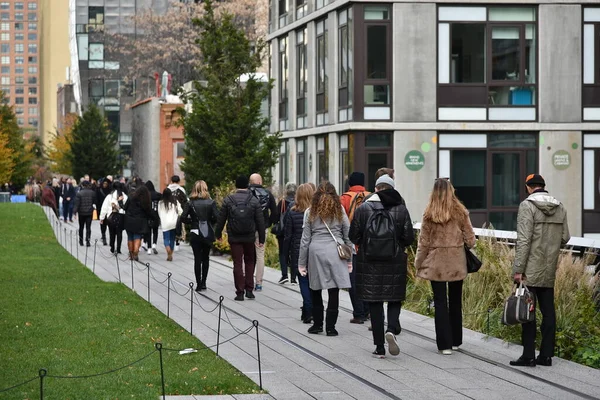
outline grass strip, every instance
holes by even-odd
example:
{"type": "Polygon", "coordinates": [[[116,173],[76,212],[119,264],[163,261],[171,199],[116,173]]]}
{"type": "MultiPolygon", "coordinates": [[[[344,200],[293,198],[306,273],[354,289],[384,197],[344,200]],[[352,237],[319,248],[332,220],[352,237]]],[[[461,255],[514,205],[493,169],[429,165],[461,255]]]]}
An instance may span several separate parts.
{"type": "MultiPolygon", "coordinates": [[[[164,347],[176,349],[191,348],[200,349],[206,346],[136,294],[122,284],[103,282],[59,245],[41,208],[30,204],[0,204],[0,353],[0,390],[26,381],[38,375],[39,368],[46,368],[49,375],[70,376],[90,375],[123,367],[151,353],[156,342],[162,342],[164,347]]],[[[182,356],[175,352],[163,352],[167,395],[208,395],[261,393],[256,384],[209,349],[182,356]]],[[[161,381],[158,351],[140,362],[116,372],[87,379],[68,379],[46,378],[44,386],[45,399],[133,398],[146,399],[157,398],[161,392],[161,381]]],[[[39,398],[39,379],[0,395],[2,399],[39,398]]]]}

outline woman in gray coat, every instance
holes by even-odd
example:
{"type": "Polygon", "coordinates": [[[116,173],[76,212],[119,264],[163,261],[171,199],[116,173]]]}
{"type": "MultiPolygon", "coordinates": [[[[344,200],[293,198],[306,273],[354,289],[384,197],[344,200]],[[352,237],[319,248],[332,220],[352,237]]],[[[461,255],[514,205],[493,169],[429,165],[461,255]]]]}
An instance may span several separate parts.
{"type": "Polygon", "coordinates": [[[341,206],[339,198],[333,185],[328,182],[320,184],[312,200],[311,208],[307,210],[307,217],[304,225],[300,248],[298,264],[298,271],[304,277],[309,270],[309,283],[313,308],[313,325],[308,329],[309,333],[315,334],[323,332],[323,309],[322,290],[328,290],[328,304],[325,321],[327,336],[337,336],[338,333],[335,328],[339,311],[339,289],[351,287],[349,273],[353,268],[350,260],[343,260],[338,256],[336,241],[352,246],[348,236],[349,228],[349,221],[341,206]]]}

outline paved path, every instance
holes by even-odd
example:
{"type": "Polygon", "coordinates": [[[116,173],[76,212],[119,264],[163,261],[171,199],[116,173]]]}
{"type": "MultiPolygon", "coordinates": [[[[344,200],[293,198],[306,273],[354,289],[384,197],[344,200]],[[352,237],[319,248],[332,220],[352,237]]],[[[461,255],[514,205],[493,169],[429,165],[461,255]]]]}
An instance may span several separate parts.
{"type": "MultiPolygon", "coordinates": [[[[267,267],[263,291],[256,293],[256,300],[235,302],[231,261],[222,257],[211,257],[211,265],[207,284],[208,290],[199,295],[189,292],[183,297],[171,291],[169,316],[208,346],[215,344],[219,320],[218,311],[208,312],[218,304],[220,296],[224,297],[221,324],[221,341],[234,337],[240,331],[251,327],[253,319],[259,321],[260,352],[262,363],[262,385],[269,395],[202,396],[216,399],[478,399],[486,400],[518,398],[537,399],[600,399],[600,371],[554,357],[554,367],[518,368],[510,367],[507,362],[520,356],[521,347],[465,329],[463,347],[449,357],[437,353],[433,319],[404,310],[401,315],[402,334],[398,337],[401,351],[400,356],[377,360],[371,356],[374,346],[367,325],[350,324],[351,306],[347,292],[340,292],[339,336],[311,335],[306,332],[308,326],[299,321],[301,297],[297,286],[277,284],[280,272],[267,267]],[[190,296],[195,298],[192,327],[190,296]]],[[[145,264],[150,265],[150,302],[162,312],[167,313],[167,283],[161,284],[171,272],[172,287],[183,295],[189,290],[188,284],[194,281],[192,252],[189,246],[183,245],[180,251],[175,253],[173,262],[167,262],[165,252],[159,240],[159,255],[140,254],[140,263],[133,266],[133,289],[143,298],[148,299],[148,273],[145,264]]],[[[89,249],[86,261],[85,247],[77,247],[75,225],[57,222],[52,214],[50,219],[58,239],[68,251],[105,281],[122,281],[128,288],[132,286],[131,264],[122,255],[118,270],[116,259],[109,255],[109,249],[97,242],[95,264],[93,259],[94,245],[89,249]]],[[[259,384],[256,337],[255,329],[220,346],[218,354],[259,384]]],[[[94,220],[92,243],[99,238],[99,224],[94,220]]],[[[173,396],[169,399],[192,400],[200,396],[173,396]]]]}

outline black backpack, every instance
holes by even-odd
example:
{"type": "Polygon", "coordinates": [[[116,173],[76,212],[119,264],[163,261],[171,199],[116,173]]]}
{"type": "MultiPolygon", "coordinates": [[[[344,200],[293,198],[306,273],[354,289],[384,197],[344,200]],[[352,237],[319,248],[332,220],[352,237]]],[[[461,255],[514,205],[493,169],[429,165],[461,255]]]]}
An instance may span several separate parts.
{"type": "Polygon", "coordinates": [[[399,254],[399,247],[397,242],[396,227],[395,222],[390,213],[384,209],[375,209],[367,221],[363,250],[367,261],[383,261],[393,259],[399,254]]]}
{"type": "Polygon", "coordinates": [[[258,199],[261,209],[263,212],[266,226],[269,225],[269,212],[270,208],[269,206],[270,200],[270,196],[269,192],[265,189],[261,187],[251,187],[251,193],[258,199]]]}
{"type": "Polygon", "coordinates": [[[231,198],[232,202],[233,202],[228,220],[228,225],[232,234],[241,236],[254,234],[256,230],[254,219],[254,214],[252,206],[250,205],[252,198],[251,192],[243,202],[238,202],[232,195],[231,198]]]}
{"type": "Polygon", "coordinates": [[[179,188],[177,188],[173,193],[173,194],[182,207],[188,202],[188,199],[185,193],[179,188]]]}

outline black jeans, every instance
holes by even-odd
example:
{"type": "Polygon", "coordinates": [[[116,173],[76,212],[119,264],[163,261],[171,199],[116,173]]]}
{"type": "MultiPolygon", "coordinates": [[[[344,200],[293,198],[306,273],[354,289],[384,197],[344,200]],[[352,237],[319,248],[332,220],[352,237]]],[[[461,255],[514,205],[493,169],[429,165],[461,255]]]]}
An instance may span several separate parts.
{"type": "Polygon", "coordinates": [[[463,280],[451,282],[441,282],[431,281],[434,298],[436,339],[438,350],[447,350],[454,346],[460,346],[462,343],[462,292],[463,280]]]}
{"type": "MultiPolygon", "coordinates": [[[[329,296],[327,309],[326,328],[329,329],[335,328],[339,311],[339,288],[328,289],[328,296],[329,296]]],[[[323,326],[324,316],[323,317],[324,307],[322,297],[322,290],[316,290],[310,289],[314,324],[318,326],[323,326]]]]}
{"type": "Polygon", "coordinates": [[[198,235],[194,233],[190,233],[190,244],[192,248],[194,256],[194,269],[196,280],[196,286],[197,288],[206,283],[206,280],[209,268],[209,257],[210,253],[211,245],[203,242],[198,235]]]}
{"type": "MultiPolygon", "coordinates": [[[[527,287],[536,297],[537,306],[542,314],[542,322],[540,328],[542,338],[541,342],[539,355],[542,357],[553,357],[554,353],[556,329],[556,317],[554,305],[554,288],[538,287],[527,287]]],[[[522,332],[523,358],[535,358],[536,322],[535,318],[534,321],[522,324],[522,332]]]]}
{"type": "Polygon", "coordinates": [[[122,237],[123,231],[121,224],[120,223],[118,227],[109,226],[110,244],[111,252],[115,252],[116,251],[121,252],[122,237]],[[115,245],[115,238],[116,240],[116,248],[115,245]]]}
{"type": "Polygon", "coordinates": [[[152,246],[157,244],[158,232],[158,226],[154,226],[157,224],[153,224],[150,228],[149,226],[148,234],[147,232],[144,236],[144,240],[147,245],[147,247],[149,250],[152,246]]]}
{"type": "Polygon", "coordinates": [[[353,318],[365,319],[369,313],[369,303],[365,302],[357,297],[356,293],[355,284],[356,268],[354,267],[356,264],[356,255],[353,255],[353,268],[350,274],[351,287],[349,290],[349,294],[353,309],[353,318]]]}
{"type": "Polygon", "coordinates": [[[89,242],[91,237],[91,231],[92,215],[83,215],[79,214],[78,218],[79,222],[79,238],[80,242],[83,241],[83,237],[84,227],[85,225],[86,231],[86,241],[89,242]]]}
{"type": "MultiPolygon", "coordinates": [[[[384,343],[384,317],[383,302],[369,302],[371,322],[372,326],[373,339],[376,346],[382,346],[384,343]]],[[[399,329],[399,317],[401,309],[401,302],[388,302],[388,326],[386,332],[391,332],[395,334],[399,329]]]]}
{"type": "Polygon", "coordinates": [[[102,222],[100,225],[101,235],[102,239],[104,239],[106,238],[107,222],[107,218],[104,220],[100,222],[102,222]]]}

